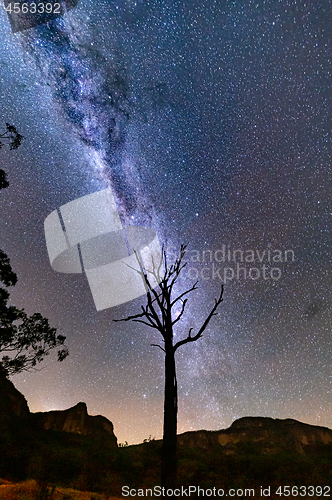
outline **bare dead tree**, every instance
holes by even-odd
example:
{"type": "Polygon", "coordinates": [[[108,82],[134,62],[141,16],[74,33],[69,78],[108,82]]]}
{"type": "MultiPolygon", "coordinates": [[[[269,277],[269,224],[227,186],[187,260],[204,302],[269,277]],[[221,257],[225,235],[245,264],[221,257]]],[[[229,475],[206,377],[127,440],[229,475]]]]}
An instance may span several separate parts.
{"type": "Polygon", "coordinates": [[[163,247],[161,261],[157,267],[153,262],[153,270],[146,270],[137,254],[136,255],[139,266],[138,272],[144,281],[147,292],[147,304],[141,307],[142,312],[115,321],[132,321],[141,323],[159,331],[162,337],[163,345],[150,344],[161,349],[165,354],[165,381],[164,404],[164,421],[162,455],[162,468],[161,481],[163,487],[175,487],[177,472],[176,462],[177,446],[177,423],[178,401],[175,357],[175,353],[180,346],[194,342],[201,338],[211,319],[216,313],[217,308],[223,300],[223,285],[220,294],[197,333],[193,333],[194,328],[190,328],[187,337],[174,343],[174,326],[182,319],[188,300],[188,294],[197,289],[197,281],[193,286],[174,297],[174,288],[181,272],[187,264],[184,260],[187,245],[181,244],[180,255],[170,267],[167,261],[166,251],[163,247]],[[179,314],[174,314],[174,308],[181,301],[181,309],[179,314]],[[155,282],[160,283],[155,288],[155,282]]]}

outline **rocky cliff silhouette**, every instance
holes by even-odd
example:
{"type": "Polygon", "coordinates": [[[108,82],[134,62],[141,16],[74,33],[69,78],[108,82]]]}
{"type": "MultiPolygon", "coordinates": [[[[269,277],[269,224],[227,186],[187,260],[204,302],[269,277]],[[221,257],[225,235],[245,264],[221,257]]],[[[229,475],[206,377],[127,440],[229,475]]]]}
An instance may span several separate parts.
{"type": "Polygon", "coordinates": [[[219,446],[225,454],[232,455],[242,452],[250,447],[255,448],[256,451],[262,454],[269,454],[284,451],[291,451],[295,453],[305,454],[316,448],[320,448],[326,445],[332,445],[332,430],[325,427],[310,425],[291,419],[275,419],[267,417],[244,417],[235,421],[228,429],[217,431],[199,431],[187,432],[178,436],[178,446],[199,448],[203,450],[208,450],[219,446]]]}
{"type": "Polygon", "coordinates": [[[90,437],[94,439],[103,439],[110,446],[117,447],[117,440],[114,434],[113,424],[106,418],[100,415],[96,416],[92,416],[88,415],[86,403],[81,402],[66,410],[59,410],[34,413],[30,412],[26,399],[15,387],[12,382],[0,373],[0,426],[3,432],[6,427],[8,429],[13,422],[20,423],[22,427],[30,428],[35,431],[41,430],[71,433],[90,437]]]}
{"type": "MultiPolygon", "coordinates": [[[[160,484],[161,450],[161,439],[126,447],[118,447],[112,424],[106,417],[88,415],[86,404],[81,402],[66,410],[35,413],[30,412],[26,399],[9,380],[0,375],[0,478],[16,481],[35,478],[40,484],[68,486],[83,490],[104,492],[119,497],[124,484],[146,487],[160,484]]],[[[233,488],[235,483],[239,487],[270,485],[276,488],[281,484],[332,484],[332,429],[302,423],[292,419],[283,420],[264,417],[245,417],[237,420],[227,429],[216,431],[193,431],[178,435],[178,460],[179,484],[186,485],[194,484],[233,488]]]]}
{"type": "MultiPolygon", "coordinates": [[[[217,431],[207,431],[203,430],[186,432],[178,436],[178,443],[180,447],[200,449],[206,451],[217,448],[225,454],[230,455],[241,453],[243,449],[251,445],[262,454],[274,453],[281,450],[304,454],[312,448],[332,445],[332,430],[325,427],[310,425],[291,419],[275,419],[267,417],[244,417],[234,421],[229,428],[217,431]]],[[[14,418],[21,420],[26,427],[31,426],[35,429],[71,433],[98,439],[106,439],[107,444],[117,448],[117,443],[112,422],[100,415],[96,416],[89,416],[85,402],[81,402],[66,410],[55,410],[47,412],[31,413],[25,398],[5,376],[0,374],[0,424],[2,429],[14,418]]]]}

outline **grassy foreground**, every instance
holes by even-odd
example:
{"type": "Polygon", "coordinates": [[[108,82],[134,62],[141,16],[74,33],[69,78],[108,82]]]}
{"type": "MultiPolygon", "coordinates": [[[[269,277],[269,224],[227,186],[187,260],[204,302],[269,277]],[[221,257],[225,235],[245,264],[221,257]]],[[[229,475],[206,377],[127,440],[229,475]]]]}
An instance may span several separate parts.
{"type": "Polygon", "coordinates": [[[75,490],[70,488],[55,487],[54,489],[49,487],[45,488],[39,485],[36,481],[32,480],[16,483],[0,479],[0,500],[45,500],[49,499],[54,500],[116,500],[116,497],[112,497],[101,494],[75,490]]]}

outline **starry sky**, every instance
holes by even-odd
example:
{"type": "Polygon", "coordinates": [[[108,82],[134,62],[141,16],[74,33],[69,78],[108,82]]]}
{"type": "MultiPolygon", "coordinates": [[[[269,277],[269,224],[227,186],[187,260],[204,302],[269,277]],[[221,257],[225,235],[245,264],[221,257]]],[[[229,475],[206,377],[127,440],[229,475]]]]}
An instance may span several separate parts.
{"type": "Polygon", "coordinates": [[[178,294],[198,280],[198,290],[192,293],[187,310],[176,331],[176,340],[187,334],[189,327],[199,328],[220,290],[220,282],[225,282],[224,301],[199,342],[180,347],[176,354],[179,395],[178,431],[227,428],[236,418],[250,415],[297,419],[307,423],[332,427],[331,312],[331,84],[331,2],[287,0],[224,1],[208,0],[117,0],[101,1],[81,0],[76,8],[51,23],[13,34],[4,8],[0,9],[0,111],[3,123],[13,123],[26,139],[17,151],[1,150],[0,165],[8,174],[10,187],[0,193],[0,246],[9,256],[19,282],[11,292],[12,303],[30,312],[42,312],[66,339],[71,355],[61,363],[49,355],[40,371],[16,375],[12,381],[25,396],[32,411],[62,410],[85,400],[90,414],[102,414],[112,421],[119,442],[137,443],[150,436],[161,439],[163,410],[163,352],[149,344],[159,342],[158,333],[137,323],[116,323],[112,321],[139,311],[144,297],[97,313],[85,276],[55,273],[49,264],[44,235],[43,221],[53,210],[77,198],[111,186],[124,224],[140,224],[154,227],[171,260],[183,242],[187,243],[187,266],[177,285],[178,294]]]}

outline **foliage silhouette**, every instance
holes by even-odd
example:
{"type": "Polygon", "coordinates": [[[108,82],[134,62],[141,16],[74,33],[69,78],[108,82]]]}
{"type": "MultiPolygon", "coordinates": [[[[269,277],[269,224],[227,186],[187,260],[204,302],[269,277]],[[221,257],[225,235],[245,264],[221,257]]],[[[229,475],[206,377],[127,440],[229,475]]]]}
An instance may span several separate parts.
{"type": "Polygon", "coordinates": [[[12,150],[16,149],[21,145],[22,141],[24,138],[21,134],[20,135],[15,127],[15,126],[6,123],[6,131],[1,133],[0,134],[0,150],[3,146],[3,141],[9,139],[10,141],[10,150],[12,150]]]}
{"type": "MultiPolygon", "coordinates": [[[[9,140],[10,150],[16,149],[20,146],[22,141],[24,137],[18,133],[17,129],[12,125],[6,123],[6,131],[1,133],[0,134],[0,148],[1,150],[6,140],[9,140]]],[[[6,174],[4,170],[0,169],[0,190],[8,187],[9,185],[6,174]]]]}
{"type": "MultiPolygon", "coordinates": [[[[4,354],[0,362],[0,370],[4,372],[8,376],[33,369],[54,349],[59,347],[58,353],[58,360],[61,361],[67,357],[68,353],[68,349],[64,344],[66,337],[57,334],[56,328],[50,327],[48,320],[38,313],[28,316],[24,309],[19,309],[16,307],[8,304],[10,293],[5,289],[0,287],[0,353],[4,354]]],[[[11,267],[10,260],[4,251],[0,250],[0,282],[6,287],[14,286],[17,282],[17,277],[11,267]]],[[[2,145],[1,139],[11,139],[10,149],[17,149],[21,143],[23,136],[20,135],[14,126],[6,123],[7,132],[0,134],[0,149],[2,145]]],[[[5,172],[0,169],[0,190],[9,186],[5,172]]]]}

